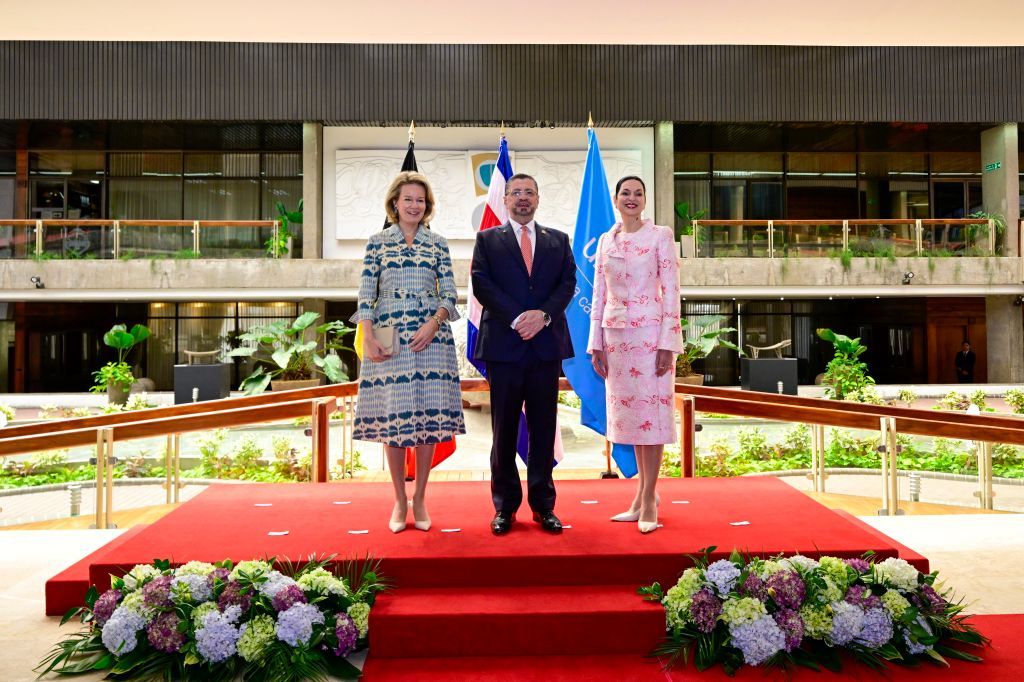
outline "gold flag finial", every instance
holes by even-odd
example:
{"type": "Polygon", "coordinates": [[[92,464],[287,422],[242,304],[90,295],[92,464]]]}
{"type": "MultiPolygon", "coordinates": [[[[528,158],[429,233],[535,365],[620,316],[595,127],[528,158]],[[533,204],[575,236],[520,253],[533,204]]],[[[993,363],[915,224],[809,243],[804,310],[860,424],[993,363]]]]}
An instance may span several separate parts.
{"type": "Polygon", "coordinates": [[[415,121],[411,120],[410,126],[408,132],[410,141],[414,141],[415,135],[415,121]]]}
{"type": "Polygon", "coordinates": [[[505,130],[505,124],[503,120],[501,122],[500,130],[500,134],[503,139],[506,135],[505,130]]]}
{"type": "Polygon", "coordinates": [[[589,129],[594,127],[594,123],[592,117],[592,112],[588,112],[588,121],[587,125],[589,129]]]}

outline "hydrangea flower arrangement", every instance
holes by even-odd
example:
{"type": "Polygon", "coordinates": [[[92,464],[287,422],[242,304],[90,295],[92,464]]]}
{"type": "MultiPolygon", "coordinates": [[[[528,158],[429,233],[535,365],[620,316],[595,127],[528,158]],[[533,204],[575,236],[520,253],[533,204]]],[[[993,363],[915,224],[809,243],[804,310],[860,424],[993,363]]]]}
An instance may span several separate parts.
{"type": "Polygon", "coordinates": [[[730,676],[745,665],[802,666],[840,670],[840,650],[877,669],[889,662],[909,665],[924,659],[945,665],[947,657],[976,662],[982,659],[961,647],[981,647],[989,642],[968,621],[962,602],[934,588],[937,573],[923,574],[902,559],[890,558],[876,562],[871,554],[849,560],[825,556],[815,559],[798,555],[768,559],[750,558],[735,552],[728,558],[711,562],[712,546],[693,559],[695,566],[684,571],[675,585],[664,591],[658,583],[638,590],[648,600],[661,602],[666,611],[668,638],[654,653],[668,658],[669,667],[692,656],[699,671],[720,663],[730,676]]]}
{"type": "Polygon", "coordinates": [[[240,676],[254,681],[326,680],[329,676],[355,680],[361,672],[347,660],[351,654],[366,647],[371,605],[386,583],[377,573],[378,563],[370,560],[333,563],[334,556],[320,558],[312,557],[302,567],[275,560],[209,563],[191,562],[174,568],[165,560],[135,567],[122,577],[112,577],[110,589],[100,594],[94,585],[86,595],[86,605],[68,612],[60,624],[78,618],[86,627],[58,642],[37,669],[42,675],[50,672],[69,675],[106,670],[110,679],[232,680],[240,676]]]}

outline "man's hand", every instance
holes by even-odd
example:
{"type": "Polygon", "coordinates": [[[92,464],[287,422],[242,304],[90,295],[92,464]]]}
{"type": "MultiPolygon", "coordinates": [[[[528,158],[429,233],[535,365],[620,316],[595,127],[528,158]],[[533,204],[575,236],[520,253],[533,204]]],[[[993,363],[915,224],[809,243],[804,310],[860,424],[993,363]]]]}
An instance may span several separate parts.
{"type": "Polygon", "coordinates": [[[536,336],[545,326],[543,312],[539,310],[531,310],[523,313],[515,327],[515,329],[520,335],[523,340],[529,340],[536,336]]]}
{"type": "Polygon", "coordinates": [[[591,354],[592,356],[592,364],[595,371],[601,378],[607,379],[608,373],[607,357],[604,350],[593,350],[591,354]]]}

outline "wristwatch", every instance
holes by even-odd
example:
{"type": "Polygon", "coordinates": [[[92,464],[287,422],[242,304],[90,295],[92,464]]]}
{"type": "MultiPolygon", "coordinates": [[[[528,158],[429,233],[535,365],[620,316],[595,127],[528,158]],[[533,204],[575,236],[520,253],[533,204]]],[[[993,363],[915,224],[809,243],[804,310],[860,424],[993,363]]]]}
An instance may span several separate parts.
{"type": "Polygon", "coordinates": [[[550,315],[546,312],[542,312],[544,324],[546,326],[550,325],[551,319],[550,315]]]}

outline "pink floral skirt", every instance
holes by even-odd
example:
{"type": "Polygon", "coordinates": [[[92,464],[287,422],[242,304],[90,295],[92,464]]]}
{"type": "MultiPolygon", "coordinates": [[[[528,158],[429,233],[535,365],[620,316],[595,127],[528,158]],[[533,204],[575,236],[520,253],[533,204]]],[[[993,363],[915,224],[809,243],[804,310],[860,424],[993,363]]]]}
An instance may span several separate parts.
{"type": "Polygon", "coordinates": [[[674,370],[660,377],[656,376],[656,355],[660,326],[645,327],[617,329],[604,328],[604,343],[609,369],[606,385],[608,424],[607,438],[614,443],[640,445],[673,444],[677,438],[673,400],[674,370]]]}

